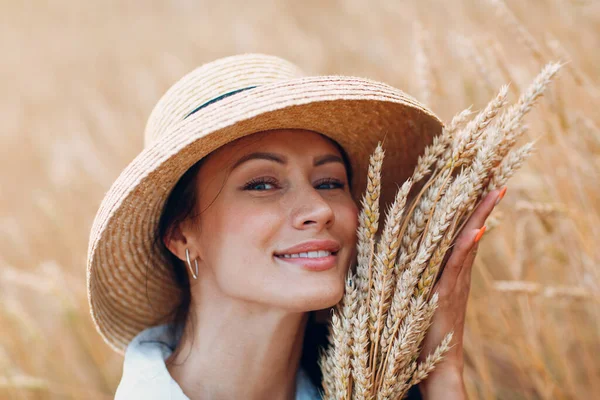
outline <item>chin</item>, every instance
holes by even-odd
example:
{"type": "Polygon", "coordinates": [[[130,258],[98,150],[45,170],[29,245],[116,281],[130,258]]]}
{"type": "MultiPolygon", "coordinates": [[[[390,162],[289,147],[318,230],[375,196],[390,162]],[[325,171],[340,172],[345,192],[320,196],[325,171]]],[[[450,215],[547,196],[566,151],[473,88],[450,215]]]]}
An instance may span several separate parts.
{"type": "Polygon", "coordinates": [[[342,299],[344,292],[344,283],[338,279],[334,281],[323,281],[316,283],[307,283],[311,288],[303,291],[302,298],[303,307],[304,311],[311,311],[323,309],[331,307],[337,304],[342,299]]]}
{"type": "Polygon", "coordinates": [[[276,286],[277,294],[281,302],[287,304],[289,308],[302,312],[318,310],[328,308],[337,305],[344,295],[346,270],[338,266],[329,270],[319,272],[295,270],[289,271],[283,268],[283,274],[282,279],[286,282],[276,286]]]}

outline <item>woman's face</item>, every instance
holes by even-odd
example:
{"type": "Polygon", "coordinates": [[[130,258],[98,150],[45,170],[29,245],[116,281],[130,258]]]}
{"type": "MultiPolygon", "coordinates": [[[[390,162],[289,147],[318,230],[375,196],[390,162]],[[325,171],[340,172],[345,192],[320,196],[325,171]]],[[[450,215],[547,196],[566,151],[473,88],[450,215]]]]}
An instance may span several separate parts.
{"type": "Polygon", "coordinates": [[[186,244],[198,257],[200,279],[212,278],[223,295],[251,302],[264,304],[298,312],[327,308],[337,303],[343,295],[345,276],[355,250],[358,209],[350,193],[345,165],[335,145],[318,133],[302,130],[278,130],[257,133],[240,139],[218,149],[205,159],[198,172],[196,183],[197,202],[186,244]]]}

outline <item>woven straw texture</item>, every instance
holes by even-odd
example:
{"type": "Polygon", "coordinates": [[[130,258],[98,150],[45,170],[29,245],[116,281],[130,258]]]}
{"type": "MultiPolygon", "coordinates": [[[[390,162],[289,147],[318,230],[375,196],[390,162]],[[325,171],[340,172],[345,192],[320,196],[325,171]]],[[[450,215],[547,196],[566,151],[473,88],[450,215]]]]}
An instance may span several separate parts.
{"type": "Polygon", "coordinates": [[[362,78],[338,76],[304,76],[296,66],[277,57],[255,54],[248,54],[220,59],[199,67],[174,84],[157,103],[149,118],[146,128],[144,149],[123,171],[106,194],[97,213],[90,233],[87,268],[88,297],[93,320],[102,337],[114,350],[123,353],[129,341],[139,332],[147,327],[167,322],[172,311],[179,303],[180,293],[173,280],[170,267],[159,247],[155,246],[155,233],[165,200],[183,173],[197,161],[222,145],[244,136],[264,130],[284,128],[300,128],[319,132],[338,142],[347,152],[355,176],[352,191],[355,199],[360,200],[365,187],[368,160],[378,141],[385,140],[386,161],[382,173],[382,207],[390,204],[397,188],[410,174],[422,150],[442,128],[442,123],[434,114],[402,91],[385,84],[362,78]],[[197,107],[224,94],[252,86],[257,86],[214,102],[187,117],[197,107]]]}

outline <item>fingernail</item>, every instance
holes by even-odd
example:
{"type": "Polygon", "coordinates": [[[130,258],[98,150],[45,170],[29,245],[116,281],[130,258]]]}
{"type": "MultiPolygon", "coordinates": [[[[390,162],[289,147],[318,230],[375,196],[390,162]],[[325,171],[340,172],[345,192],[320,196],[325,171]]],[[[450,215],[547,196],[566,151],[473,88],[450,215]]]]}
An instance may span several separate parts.
{"type": "Polygon", "coordinates": [[[476,236],[474,240],[475,243],[479,242],[479,241],[485,232],[487,227],[484,225],[479,231],[476,236]]]}
{"type": "Polygon", "coordinates": [[[505,195],[507,190],[507,186],[504,186],[500,192],[497,199],[495,203],[495,205],[498,205],[499,203],[505,195]]]}

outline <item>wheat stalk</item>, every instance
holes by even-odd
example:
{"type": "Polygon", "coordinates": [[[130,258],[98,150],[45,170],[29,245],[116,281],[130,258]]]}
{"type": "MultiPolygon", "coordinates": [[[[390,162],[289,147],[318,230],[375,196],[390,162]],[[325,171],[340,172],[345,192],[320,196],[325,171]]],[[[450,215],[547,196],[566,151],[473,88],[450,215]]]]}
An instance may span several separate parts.
{"type": "Polygon", "coordinates": [[[419,85],[422,103],[429,105],[431,100],[432,88],[432,75],[431,64],[426,49],[425,45],[427,42],[426,33],[421,24],[417,21],[413,23],[414,45],[414,54],[415,72],[416,80],[419,85]]]}
{"type": "Polygon", "coordinates": [[[505,21],[506,25],[512,29],[516,35],[517,40],[530,50],[533,55],[539,60],[543,59],[543,54],[541,49],[537,42],[528,30],[521,23],[503,0],[488,0],[495,9],[498,16],[505,21]]]}
{"type": "Polygon", "coordinates": [[[394,202],[386,211],[384,226],[378,239],[379,203],[384,152],[379,143],[370,159],[366,188],[359,217],[356,275],[349,268],[343,297],[334,310],[330,332],[330,348],[322,353],[319,363],[323,373],[324,398],[329,399],[401,399],[411,386],[420,382],[428,376],[451,346],[452,332],[448,334],[434,352],[418,363],[420,349],[438,303],[438,295],[433,290],[447,253],[463,226],[486,193],[505,184],[531,153],[533,142],[514,149],[516,141],[524,131],[523,118],[560,68],[560,64],[548,64],[515,104],[503,111],[507,104],[508,86],[503,86],[493,100],[470,121],[470,109],[458,114],[439,136],[434,139],[419,158],[412,175],[398,190],[394,202]],[[414,184],[426,178],[426,182],[413,194],[414,184]]]}
{"type": "Polygon", "coordinates": [[[546,216],[547,215],[566,215],[573,214],[573,210],[570,209],[563,204],[554,203],[550,203],[532,202],[523,200],[519,200],[515,205],[515,210],[521,212],[531,212],[546,216]]]}
{"type": "Polygon", "coordinates": [[[493,289],[499,292],[517,294],[540,295],[547,298],[578,299],[589,299],[597,301],[600,301],[600,297],[596,295],[592,292],[580,286],[569,286],[543,285],[537,282],[523,281],[495,281],[493,284],[493,289]]]}

